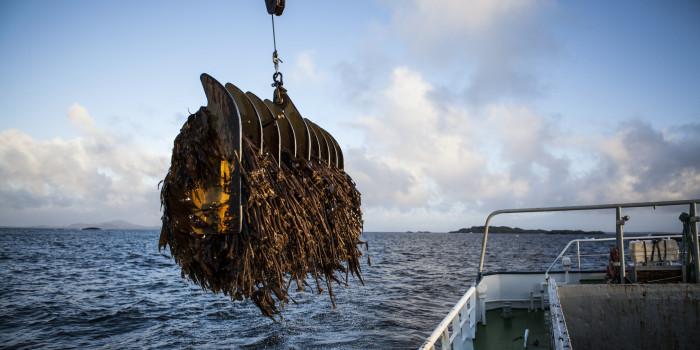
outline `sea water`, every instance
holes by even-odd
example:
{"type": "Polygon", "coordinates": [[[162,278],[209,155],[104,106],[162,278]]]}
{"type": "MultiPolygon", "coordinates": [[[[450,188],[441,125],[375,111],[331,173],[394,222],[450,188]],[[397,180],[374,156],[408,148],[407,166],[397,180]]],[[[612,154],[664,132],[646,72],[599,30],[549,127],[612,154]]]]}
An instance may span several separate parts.
{"type": "MultiPolygon", "coordinates": [[[[282,320],[274,321],[262,316],[251,302],[232,302],[225,296],[210,293],[181,278],[179,268],[165,251],[159,252],[157,246],[159,232],[153,231],[86,231],[30,229],[0,229],[0,348],[52,349],[75,348],[148,348],[339,349],[394,349],[417,348],[473,282],[477,271],[482,234],[414,233],[363,233],[363,239],[369,242],[370,267],[364,257],[362,268],[365,285],[351,278],[349,287],[334,286],[338,305],[333,308],[327,294],[318,295],[310,291],[292,294],[294,301],[285,308],[282,320]]],[[[545,270],[568,241],[580,236],[531,234],[494,234],[490,236],[487,258],[487,270],[545,270]]]]}

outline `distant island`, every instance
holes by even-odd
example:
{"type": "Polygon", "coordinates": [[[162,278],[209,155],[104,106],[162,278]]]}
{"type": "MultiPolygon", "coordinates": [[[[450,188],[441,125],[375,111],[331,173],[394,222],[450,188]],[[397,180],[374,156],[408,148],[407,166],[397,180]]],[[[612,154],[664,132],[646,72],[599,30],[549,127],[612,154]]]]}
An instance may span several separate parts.
{"type": "Polygon", "coordinates": [[[407,231],[404,233],[431,233],[431,231],[407,231]]]}
{"type": "Polygon", "coordinates": [[[19,228],[48,229],[71,230],[84,230],[88,231],[109,230],[160,230],[160,226],[148,226],[136,224],[123,220],[112,220],[110,221],[98,222],[76,223],[65,225],[42,225],[20,226],[0,226],[0,228],[19,228]]]}
{"type": "Polygon", "coordinates": [[[152,230],[161,228],[159,227],[151,227],[132,223],[128,221],[122,220],[113,220],[111,221],[99,222],[77,223],[71,224],[63,227],[68,229],[91,230],[97,229],[100,230],[152,230]]]}
{"type": "MultiPolygon", "coordinates": [[[[507,233],[530,234],[576,234],[599,235],[606,234],[601,231],[566,230],[555,230],[533,229],[523,229],[518,227],[500,226],[489,226],[489,233],[507,233]]],[[[484,226],[473,226],[470,228],[462,228],[458,230],[448,232],[451,233],[484,233],[484,226]]]]}

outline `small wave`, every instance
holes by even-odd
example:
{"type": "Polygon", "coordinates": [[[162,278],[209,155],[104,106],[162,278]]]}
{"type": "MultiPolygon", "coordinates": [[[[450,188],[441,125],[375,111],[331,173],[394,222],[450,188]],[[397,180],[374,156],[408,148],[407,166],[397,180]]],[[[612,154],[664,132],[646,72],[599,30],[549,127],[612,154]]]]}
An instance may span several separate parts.
{"type": "MultiPolygon", "coordinates": [[[[408,240],[404,234],[363,234],[363,239],[369,240],[374,266],[362,265],[366,285],[362,286],[356,281],[345,287],[336,287],[337,308],[333,309],[327,294],[319,295],[309,292],[291,294],[297,302],[287,305],[283,320],[274,322],[262,316],[251,302],[231,302],[228,297],[203,291],[195,285],[181,278],[179,269],[173,260],[162,256],[157,249],[158,232],[105,231],[98,235],[67,231],[20,231],[4,230],[0,236],[0,339],[0,347],[51,348],[183,348],[316,349],[416,348],[467,288],[476,272],[481,240],[469,235],[413,234],[408,240]]],[[[561,248],[571,237],[531,236],[503,239],[496,235],[492,240],[494,252],[500,249],[501,264],[495,255],[487,260],[487,266],[511,265],[527,269],[539,268],[554,258],[539,254],[551,247],[561,248]]]]}

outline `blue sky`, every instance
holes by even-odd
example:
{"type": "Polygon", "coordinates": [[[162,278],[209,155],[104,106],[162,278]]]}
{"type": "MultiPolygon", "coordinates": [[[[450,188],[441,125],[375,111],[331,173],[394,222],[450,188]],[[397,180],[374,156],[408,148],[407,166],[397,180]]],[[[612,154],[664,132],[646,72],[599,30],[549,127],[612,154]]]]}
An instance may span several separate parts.
{"type": "MultiPolygon", "coordinates": [[[[700,39],[700,4],[696,1],[628,1],[614,2],[385,0],[344,2],[290,0],[283,16],[276,20],[285,83],[299,110],[335,135],[346,153],[347,169],[363,193],[366,230],[444,230],[479,224],[488,212],[497,208],[700,197],[700,39]]],[[[188,114],[206,102],[197,77],[203,72],[263,97],[271,96],[271,27],[262,1],[22,1],[0,2],[0,203],[0,225],[62,224],[120,219],[157,226],[159,218],[157,181],[166,174],[173,139],[188,114]]],[[[602,216],[522,218],[520,226],[610,228],[602,216]]],[[[676,229],[676,209],[659,214],[670,220],[638,219],[639,229],[676,229]]]]}

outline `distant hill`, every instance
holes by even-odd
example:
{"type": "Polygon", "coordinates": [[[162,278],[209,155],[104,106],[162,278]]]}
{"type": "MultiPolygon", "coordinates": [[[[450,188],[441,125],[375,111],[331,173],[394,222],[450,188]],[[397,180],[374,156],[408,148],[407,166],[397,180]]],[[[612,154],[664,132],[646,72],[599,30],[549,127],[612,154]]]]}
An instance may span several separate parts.
{"type": "MultiPolygon", "coordinates": [[[[524,229],[516,227],[515,228],[507,226],[489,226],[489,233],[507,233],[530,234],[577,234],[600,235],[605,233],[601,231],[566,230],[555,230],[533,229],[524,229]]],[[[484,226],[473,226],[470,228],[462,228],[458,230],[454,231],[450,231],[449,233],[484,233],[484,226]]]]}

